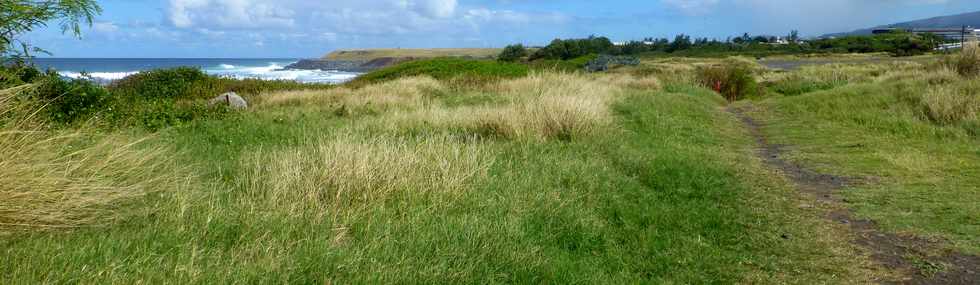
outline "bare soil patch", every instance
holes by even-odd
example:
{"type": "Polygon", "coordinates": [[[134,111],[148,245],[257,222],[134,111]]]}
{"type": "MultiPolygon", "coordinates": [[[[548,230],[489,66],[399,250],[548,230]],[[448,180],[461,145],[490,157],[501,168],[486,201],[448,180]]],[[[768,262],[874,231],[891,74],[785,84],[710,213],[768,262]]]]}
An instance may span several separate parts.
{"type": "Polygon", "coordinates": [[[771,168],[780,172],[796,184],[798,190],[813,195],[818,201],[830,203],[838,209],[827,213],[826,218],[838,223],[846,224],[854,234],[854,243],[866,249],[873,259],[888,269],[905,273],[904,280],[881,280],[887,284],[978,284],[980,280],[980,257],[961,253],[941,248],[941,241],[923,239],[919,237],[889,233],[880,230],[875,221],[855,218],[852,212],[846,208],[847,201],[838,194],[852,184],[868,183],[870,179],[838,176],[818,173],[783,159],[784,150],[787,146],[769,143],[761,130],[762,125],[747,114],[745,108],[728,107],[728,110],[740,119],[755,139],[759,147],[757,153],[771,168]]]}

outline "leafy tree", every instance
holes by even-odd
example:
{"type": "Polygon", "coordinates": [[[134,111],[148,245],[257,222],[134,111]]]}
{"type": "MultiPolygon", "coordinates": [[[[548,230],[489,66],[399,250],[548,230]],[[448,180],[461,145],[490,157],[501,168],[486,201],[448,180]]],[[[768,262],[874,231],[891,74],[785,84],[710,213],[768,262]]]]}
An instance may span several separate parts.
{"type": "Polygon", "coordinates": [[[0,57],[6,58],[10,57],[19,59],[30,57],[32,53],[47,53],[42,49],[33,46],[17,37],[39,28],[46,27],[50,21],[57,21],[63,33],[69,33],[75,36],[80,36],[82,24],[91,25],[95,16],[101,13],[101,7],[93,0],[0,0],[0,57]]]}
{"type": "Polygon", "coordinates": [[[673,42],[672,41],[667,50],[668,52],[672,52],[691,48],[692,44],[690,36],[682,34],[676,36],[673,42]]]}
{"type": "Polygon", "coordinates": [[[792,30],[787,36],[787,41],[789,41],[791,43],[795,43],[799,42],[800,39],[799,32],[798,30],[792,30]]]}
{"type": "Polygon", "coordinates": [[[555,39],[547,46],[539,50],[530,56],[531,60],[540,59],[555,59],[568,60],[590,54],[600,54],[619,53],[619,51],[613,43],[607,37],[600,37],[590,36],[589,38],[581,39],[566,39],[568,40],[555,39]]]}
{"type": "Polygon", "coordinates": [[[498,60],[508,62],[515,62],[528,55],[527,49],[521,44],[513,44],[515,45],[510,45],[504,48],[498,56],[498,60]]]}

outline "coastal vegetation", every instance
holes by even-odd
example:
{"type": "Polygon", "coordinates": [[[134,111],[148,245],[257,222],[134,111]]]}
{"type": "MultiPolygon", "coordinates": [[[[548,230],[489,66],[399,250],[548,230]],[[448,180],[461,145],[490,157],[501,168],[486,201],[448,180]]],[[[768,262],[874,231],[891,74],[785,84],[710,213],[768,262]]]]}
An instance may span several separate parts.
{"type": "MultiPolygon", "coordinates": [[[[975,220],[980,162],[974,150],[980,135],[980,88],[970,74],[960,74],[957,63],[972,55],[968,52],[947,58],[867,64],[806,66],[792,70],[769,70],[746,58],[704,59],[646,58],[637,66],[623,66],[599,73],[536,68],[528,64],[443,58],[414,61],[383,69],[339,86],[295,85],[283,82],[229,83],[183,68],[135,75],[102,89],[112,96],[143,98],[110,107],[138,109],[164,98],[178,107],[233,88],[249,95],[250,109],[240,111],[206,109],[216,115],[152,127],[124,124],[108,129],[98,127],[115,117],[87,115],[86,124],[62,125],[57,117],[44,116],[54,101],[31,96],[43,79],[5,86],[0,185],[0,245],[4,284],[36,281],[97,283],[156,282],[203,283],[397,283],[401,282],[690,283],[867,283],[954,271],[958,265],[933,258],[946,252],[980,253],[975,220]],[[787,145],[786,160],[814,171],[861,180],[847,185],[844,204],[827,203],[805,193],[756,154],[757,138],[729,108],[737,108],[760,121],[759,132],[774,144],[787,145]],[[937,241],[906,257],[917,261],[912,268],[881,266],[843,222],[822,217],[843,207],[853,210],[855,219],[874,219],[883,234],[911,235],[937,241]]],[[[45,75],[10,72],[26,79],[45,75]]]]}
{"type": "MultiPolygon", "coordinates": [[[[779,55],[856,53],[888,53],[895,56],[909,56],[925,54],[931,52],[940,44],[946,42],[942,37],[930,34],[916,34],[900,30],[896,30],[889,33],[866,36],[848,36],[837,38],[827,38],[802,40],[795,31],[784,37],[768,36],[752,36],[748,34],[723,40],[704,38],[695,38],[682,34],[676,36],[673,40],[649,38],[639,41],[631,41],[615,44],[605,37],[593,36],[582,39],[555,39],[550,44],[535,51],[528,56],[528,60],[532,61],[540,59],[567,60],[591,54],[628,55],[647,57],[714,57],[743,56],[761,57],[779,55]]],[[[513,55],[497,55],[509,58],[513,55]]]]}
{"type": "MultiPolygon", "coordinates": [[[[927,37],[896,33],[859,40],[844,38],[822,47],[821,42],[774,44],[772,38],[746,36],[724,42],[686,37],[619,46],[602,37],[557,41],[537,50],[512,45],[498,61],[440,54],[373,71],[341,86],[217,78],[191,67],[146,71],[103,86],[87,80],[69,79],[16,62],[0,69],[0,283],[195,283],[599,283],[721,284],[744,283],[835,284],[975,280],[980,241],[980,190],[980,97],[976,66],[980,53],[974,44],[953,55],[877,62],[837,63],[770,70],[750,57],[690,58],[660,55],[703,55],[881,51],[903,56],[924,52],[927,37]],[[208,99],[227,91],[238,92],[251,102],[246,110],[209,106],[208,99]],[[639,56],[615,65],[587,72],[583,67],[601,58],[622,54],[639,56]]],[[[87,20],[95,9],[84,1],[34,1],[76,12],[36,18],[65,17],[68,29],[87,20]]]]}

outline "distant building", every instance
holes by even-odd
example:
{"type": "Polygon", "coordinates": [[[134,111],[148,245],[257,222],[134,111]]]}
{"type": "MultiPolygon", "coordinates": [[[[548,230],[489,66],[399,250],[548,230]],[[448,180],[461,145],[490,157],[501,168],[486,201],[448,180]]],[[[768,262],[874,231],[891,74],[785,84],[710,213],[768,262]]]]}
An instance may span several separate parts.
{"type": "MultiPolygon", "coordinates": [[[[613,45],[618,46],[624,46],[630,43],[631,42],[613,42],[613,45]]],[[[644,42],[640,42],[644,45],[654,45],[654,42],[650,41],[642,41],[644,42]]]]}
{"type": "Polygon", "coordinates": [[[874,34],[883,34],[892,32],[898,30],[903,30],[918,34],[924,34],[926,33],[938,35],[948,40],[955,41],[963,40],[968,41],[977,40],[980,35],[980,29],[976,29],[972,27],[954,27],[952,28],[932,28],[914,29],[892,28],[886,28],[876,29],[871,32],[874,34]]]}

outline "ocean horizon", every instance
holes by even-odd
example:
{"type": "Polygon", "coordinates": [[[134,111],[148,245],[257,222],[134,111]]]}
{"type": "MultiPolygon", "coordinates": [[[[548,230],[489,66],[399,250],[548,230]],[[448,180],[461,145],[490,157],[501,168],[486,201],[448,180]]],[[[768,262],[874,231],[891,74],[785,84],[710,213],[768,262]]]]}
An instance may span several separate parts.
{"type": "Polygon", "coordinates": [[[44,70],[53,69],[63,76],[70,78],[89,78],[102,82],[114,81],[139,72],[153,70],[186,66],[199,68],[206,73],[216,76],[240,79],[288,80],[306,83],[330,83],[334,84],[347,82],[361,73],[332,70],[311,70],[283,69],[287,66],[300,60],[296,58],[68,58],[46,57],[33,59],[34,64],[44,70]]]}

